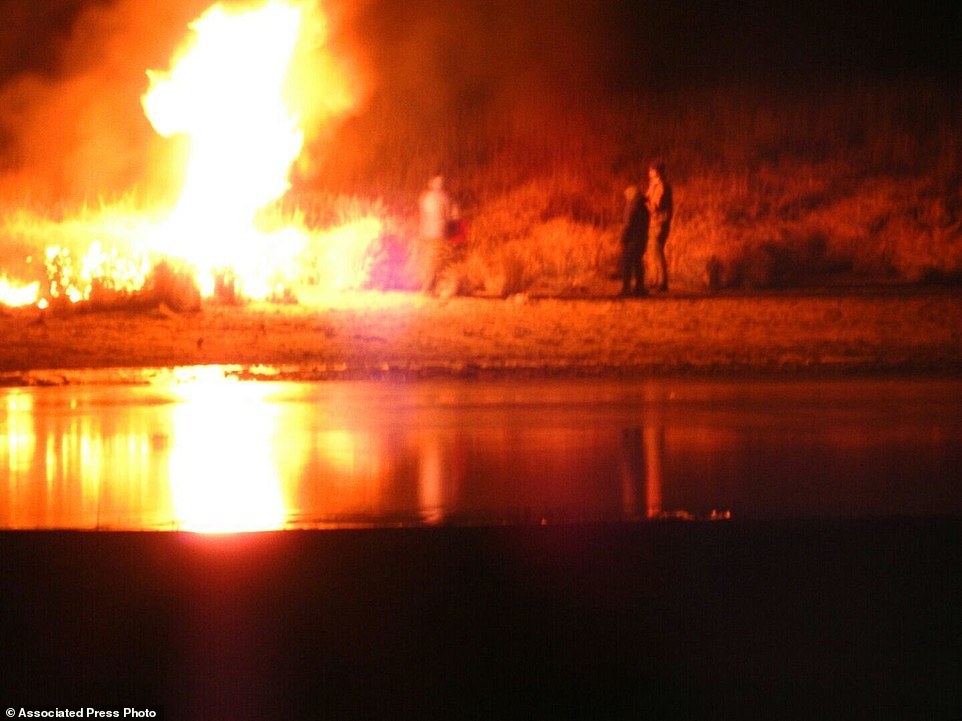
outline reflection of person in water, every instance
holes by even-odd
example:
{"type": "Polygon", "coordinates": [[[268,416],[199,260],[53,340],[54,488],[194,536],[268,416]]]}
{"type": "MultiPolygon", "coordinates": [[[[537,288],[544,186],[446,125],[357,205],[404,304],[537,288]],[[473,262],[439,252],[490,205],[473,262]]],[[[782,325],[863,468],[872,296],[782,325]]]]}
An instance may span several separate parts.
{"type": "Polygon", "coordinates": [[[621,470],[624,513],[627,518],[656,518],[662,515],[662,488],[663,426],[659,423],[648,423],[642,428],[637,426],[623,428],[621,432],[621,443],[622,457],[621,470]],[[644,495],[642,507],[642,488],[644,495]]]}
{"type": "Polygon", "coordinates": [[[417,488],[419,515],[424,523],[430,525],[441,523],[457,503],[465,473],[466,460],[463,438],[459,430],[455,429],[448,433],[427,430],[418,436],[418,465],[417,488]]]}
{"type": "Polygon", "coordinates": [[[647,517],[653,518],[662,514],[662,487],[663,483],[662,464],[664,445],[664,427],[660,424],[648,423],[645,428],[643,433],[645,453],[647,517]]]}

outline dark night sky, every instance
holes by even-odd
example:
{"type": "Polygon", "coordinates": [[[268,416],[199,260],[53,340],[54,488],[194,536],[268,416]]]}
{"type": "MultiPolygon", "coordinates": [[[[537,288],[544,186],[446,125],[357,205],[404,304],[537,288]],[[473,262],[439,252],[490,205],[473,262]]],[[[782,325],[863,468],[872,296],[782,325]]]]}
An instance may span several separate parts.
{"type": "MultiPolygon", "coordinates": [[[[876,0],[728,0],[622,0],[461,0],[455,3],[418,0],[354,0],[348,16],[386,65],[393,56],[401,65],[414,49],[433,47],[457,70],[475,76],[532,63],[557,72],[584,73],[598,80],[644,83],[659,79],[678,80],[690,77],[723,79],[730,74],[832,72],[917,72],[958,73],[962,64],[962,4],[930,1],[881,3],[876,0]]],[[[123,5],[126,0],[0,0],[0,80],[29,68],[52,74],[59,70],[60,55],[79,10],[92,6],[111,7],[123,5]]],[[[188,6],[203,7],[206,3],[186,0],[188,6]]]]}
{"type": "Polygon", "coordinates": [[[875,0],[781,0],[735,0],[729,3],[698,0],[694,3],[661,1],[651,5],[631,5],[623,12],[628,33],[623,37],[637,37],[653,43],[652,65],[669,73],[673,67],[681,74],[723,80],[730,74],[753,74],[800,75],[817,79],[828,74],[841,74],[958,73],[960,65],[959,41],[962,37],[962,13],[958,4],[919,2],[882,3],[875,0]]]}
{"type": "Polygon", "coordinates": [[[421,70],[440,65],[446,78],[484,89],[504,85],[519,77],[564,85],[589,84],[605,89],[632,90],[655,86],[713,83],[754,77],[817,83],[832,76],[888,76],[904,74],[959,77],[962,66],[962,4],[927,1],[884,3],[873,0],[536,0],[462,0],[456,4],[407,0],[368,0],[357,24],[366,38],[366,51],[376,53],[381,74],[401,84],[421,70]]]}

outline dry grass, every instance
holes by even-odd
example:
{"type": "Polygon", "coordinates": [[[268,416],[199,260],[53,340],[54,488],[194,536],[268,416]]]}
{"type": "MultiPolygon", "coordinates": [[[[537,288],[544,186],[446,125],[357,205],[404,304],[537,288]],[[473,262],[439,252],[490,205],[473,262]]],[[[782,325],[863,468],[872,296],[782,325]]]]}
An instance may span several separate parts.
{"type": "Polygon", "coordinates": [[[351,193],[377,188],[394,214],[413,228],[413,201],[426,176],[444,168],[471,224],[473,246],[452,283],[463,292],[563,291],[613,273],[623,187],[642,180],[651,155],[666,157],[676,190],[677,216],[667,254],[675,287],[689,290],[788,287],[822,281],[826,275],[852,275],[875,279],[957,281],[962,277],[962,161],[958,129],[962,124],[958,88],[921,81],[891,81],[884,83],[851,82],[806,89],[778,88],[749,84],[674,93],[654,93],[641,100],[620,101],[609,98],[574,105],[538,98],[499,106],[487,112],[439,119],[432,124],[405,118],[404,109],[375,107],[370,114],[390,116],[394,122],[372,123],[363,159],[355,157],[348,147],[331,159],[321,182],[351,193]]]}

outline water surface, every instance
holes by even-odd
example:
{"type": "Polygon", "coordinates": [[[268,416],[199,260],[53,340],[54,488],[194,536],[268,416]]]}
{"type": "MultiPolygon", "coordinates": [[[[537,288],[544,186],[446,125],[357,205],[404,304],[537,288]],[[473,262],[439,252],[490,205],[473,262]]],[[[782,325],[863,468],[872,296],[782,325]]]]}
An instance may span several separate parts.
{"type": "Polygon", "coordinates": [[[215,368],[159,378],[145,385],[95,384],[0,389],[0,529],[170,529],[220,531],[405,525],[540,524],[694,519],[917,516],[962,514],[962,381],[950,379],[779,380],[502,381],[338,382],[239,381],[215,368]]]}

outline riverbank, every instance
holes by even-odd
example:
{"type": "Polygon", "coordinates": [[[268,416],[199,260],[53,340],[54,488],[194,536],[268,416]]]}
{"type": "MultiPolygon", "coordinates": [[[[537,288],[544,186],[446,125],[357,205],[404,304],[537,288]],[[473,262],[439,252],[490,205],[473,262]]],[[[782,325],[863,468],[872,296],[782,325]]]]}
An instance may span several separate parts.
{"type": "Polygon", "coordinates": [[[225,364],[238,366],[238,373],[254,378],[264,374],[309,379],[503,375],[526,377],[555,376],[614,376],[656,374],[813,374],[890,372],[955,374],[962,370],[962,294],[956,288],[874,287],[705,295],[670,295],[624,300],[609,296],[539,299],[521,295],[505,299],[458,297],[440,299],[407,293],[365,293],[341,295],[301,305],[254,304],[242,306],[207,304],[199,312],[179,313],[161,307],[104,311],[13,309],[0,310],[0,382],[7,385],[70,382],[75,371],[225,364]]]}

